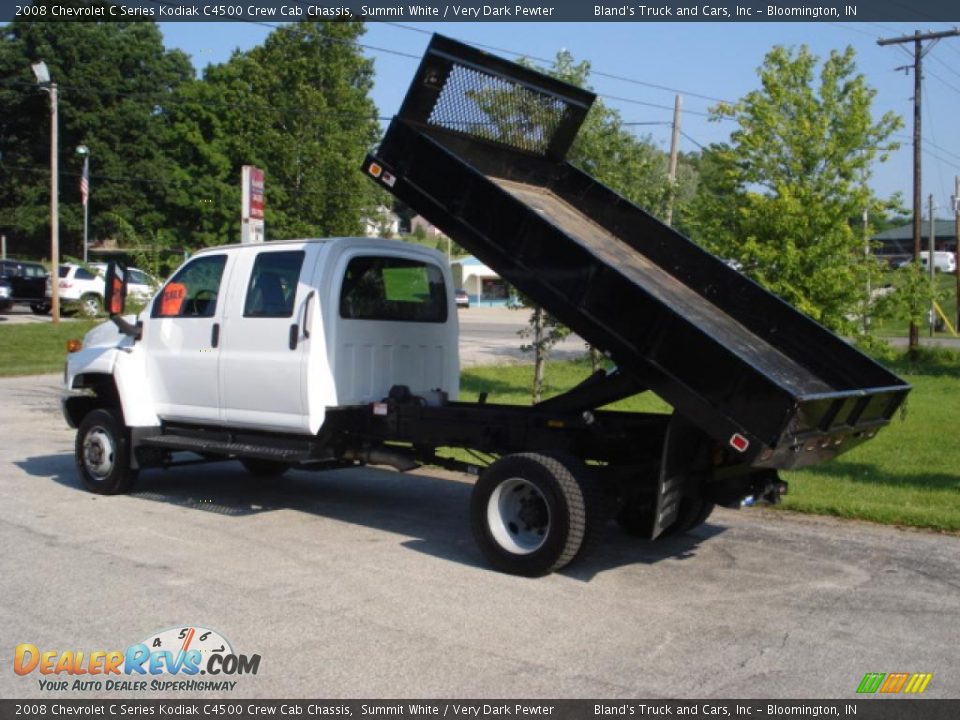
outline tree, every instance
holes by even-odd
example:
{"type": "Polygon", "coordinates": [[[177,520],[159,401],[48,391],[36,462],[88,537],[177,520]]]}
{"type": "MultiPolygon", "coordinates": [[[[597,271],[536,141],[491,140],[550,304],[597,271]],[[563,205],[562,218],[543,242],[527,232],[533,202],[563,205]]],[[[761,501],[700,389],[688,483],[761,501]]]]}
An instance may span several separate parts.
{"type": "MultiPolygon", "coordinates": [[[[107,209],[141,231],[154,231],[165,222],[175,168],[164,149],[164,126],[168,103],[179,86],[194,75],[189,60],[181,51],[167,51],[155,22],[33,22],[16,20],[0,30],[0,194],[0,225],[8,227],[18,253],[40,255],[49,252],[49,97],[38,89],[29,66],[42,58],[60,89],[59,114],[60,208],[61,244],[65,253],[82,255],[82,212],[79,195],[80,158],[75,155],[76,146],[84,144],[91,150],[91,238],[103,238],[111,232],[103,216],[107,209]]],[[[66,0],[55,4],[61,7],[108,6],[99,1],[66,0]]],[[[49,13],[53,4],[41,1],[49,13]]]]}
{"type": "Polygon", "coordinates": [[[874,197],[868,183],[874,161],[883,161],[897,145],[889,138],[903,123],[891,112],[874,121],[871,110],[875,92],[856,71],[853,49],[832,53],[820,66],[818,83],[815,76],[819,60],[805,46],[796,51],[777,46],[767,56],[759,72],[761,87],[734,104],[722,103],[713,109],[715,119],[730,118],[738,124],[729,143],[711,146],[701,161],[701,192],[685,218],[698,240],[719,256],[740,260],[746,273],[812,317],[836,331],[854,331],[857,307],[863,300],[867,278],[879,272],[879,266],[864,254],[863,225],[850,221],[868,210],[873,216],[890,206],[874,197]]]}
{"type": "Polygon", "coordinates": [[[247,52],[236,52],[227,63],[208,68],[202,81],[181,88],[181,104],[170,120],[180,165],[193,179],[192,194],[182,197],[181,229],[205,245],[237,240],[238,233],[239,181],[241,165],[252,164],[264,169],[266,186],[266,223],[268,238],[357,234],[365,217],[373,217],[378,204],[386,204],[382,193],[358,171],[365,154],[380,135],[376,109],[369,95],[373,81],[373,63],[362,55],[356,41],[365,28],[358,22],[303,22],[279,27],[261,45],[247,52]]]}

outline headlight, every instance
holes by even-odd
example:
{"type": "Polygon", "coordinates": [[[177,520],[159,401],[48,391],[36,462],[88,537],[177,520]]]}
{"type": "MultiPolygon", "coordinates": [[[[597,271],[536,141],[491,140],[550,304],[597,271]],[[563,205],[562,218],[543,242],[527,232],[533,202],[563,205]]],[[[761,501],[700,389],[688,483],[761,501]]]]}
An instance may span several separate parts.
{"type": "Polygon", "coordinates": [[[9,298],[11,293],[11,289],[6,286],[0,286],[0,298],[9,298]]]}

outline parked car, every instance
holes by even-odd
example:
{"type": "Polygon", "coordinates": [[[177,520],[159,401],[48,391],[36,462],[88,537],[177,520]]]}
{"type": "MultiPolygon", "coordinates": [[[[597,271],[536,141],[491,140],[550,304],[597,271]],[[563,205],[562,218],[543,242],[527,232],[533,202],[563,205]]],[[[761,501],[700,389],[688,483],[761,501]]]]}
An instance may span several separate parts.
{"type": "Polygon", "coordinates": [[[11,307],[13,303],[12,287],[8,281],[0,279],[0,311],[5,311],[11,307]]]}
{"type": "Polygon", "coordinates": [[[455,299],[456,307],[459,308],[469,309],[470,305],[470,300],[468,295],[465,290],[461,289],[457,289],[455,292],[455,299]]]}
{"type": "MultiPolygon", "coordinates": [[[[105,285],[104,276],[107,266],[103,263],[92,263],[85,267],[74,264],[62,264],[59,269],[59,293],[61,302],[66,306],[76,308],[83,314],[90,317],[98,316],[102,311],[105,285]]],[[[129,296],[134,300],[143,301],[151,296],[157,284],[155,280],[145,272],[135,268],[130,268],[130,281],[128,285],[129,296]]],[[[52,289],[48,280],[46,298],[52,297],[52,289]]]]}
{"type": "MultiPolygon", "coordinates": [[[[154,278],[146,272],[136,268],[128,268],[129,277],[127,285],[130,297],[137,301],[142,302],[147,300],[154,294],[160,283],[154,278]]],[[[99,272],[102,277],[106,276],[108,264],[97,262],[88,264],[99,272]]]]}
{"type": "Polygon", "coordinates": [[[48,309],[45,299],[45,291],[48,274],[44,266],[37,262],[5,259],[0,261],[0,278],[6,281],[10,287],[11,297],[11,302],[29,304],[32,310],[39,314],[48,309]]]}

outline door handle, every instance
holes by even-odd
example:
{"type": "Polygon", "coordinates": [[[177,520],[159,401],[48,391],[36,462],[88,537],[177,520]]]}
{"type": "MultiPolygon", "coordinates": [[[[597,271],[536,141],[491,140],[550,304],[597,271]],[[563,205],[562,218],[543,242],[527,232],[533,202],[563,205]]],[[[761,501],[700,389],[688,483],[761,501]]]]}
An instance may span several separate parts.
{"type": "Polygon", "coordinates": [[[218,347],[220,334],[220,327],[219,323],[214,323],[212,327],[211,338],[211,347],[215,348],[218,347]]]}
{"type": "Polygon", "coordinates": [[[311,291],[308,295],[305,302],[303,324],[303,333],[305,339],[309,339],[310,335],[309,324],[309,314],[312,301],[316,291],[311,291]]]}
{"type": "Polygon", "coordinates": [[[299,328],[297,324],[292,324],[289,329],[289,350],[296,350],[298,342],[299,334],[299,328]]]}

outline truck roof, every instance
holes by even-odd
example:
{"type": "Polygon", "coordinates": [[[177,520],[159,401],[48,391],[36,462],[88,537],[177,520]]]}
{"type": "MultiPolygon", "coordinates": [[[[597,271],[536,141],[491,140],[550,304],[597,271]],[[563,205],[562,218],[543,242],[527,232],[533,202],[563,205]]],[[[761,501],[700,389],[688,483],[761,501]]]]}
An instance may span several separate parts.
{"type": "Polygon", "coordinates": [[[408,253],[412,251],[431,256],[435,260],[447,261],[445,255],[437,250],[419,244],[387,239],[355,236],[345,236],[328,238],[307,238],[280,240],[273,240],[262,243],[254,243],[248,244],[236,243],[202,248],[196,252],[194,256],[211,252],[238,251],[242,248],[261,249],[268,247],[285,246],[301,246],[307,244],[363,245],[380,250],[389,251],[401,250],[408,253]]]}

